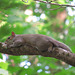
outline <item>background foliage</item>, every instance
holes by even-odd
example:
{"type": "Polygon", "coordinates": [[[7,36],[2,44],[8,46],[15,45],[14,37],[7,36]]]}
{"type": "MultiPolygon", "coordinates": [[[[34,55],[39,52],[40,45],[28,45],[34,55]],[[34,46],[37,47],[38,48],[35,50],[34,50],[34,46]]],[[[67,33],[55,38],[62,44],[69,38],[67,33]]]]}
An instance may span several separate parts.
{"type": "MultiPolygon", "coordinates": [[[[49,36],[66,44],[73,50],[71,51],[75,53],[75,24],[75,9],[74,7],[70,7],[62,8],[55,10],[49,10],[51,9],[58,8],[58,6],[54,5],[46,4],[38,2],[31,0],[28,1],[28,3],[25,3],[20,0],[0,0],[0,42],[4,42],[9,35],[11,35],[12,30],[13,31],[17,34],[41,34],[49,36]]],[[[5,54],[0,53],[0,74],[7,75],[75,75],[75,68],[70,65],[66,64],[66,63],[56,59],[48,57],[36,56],[26,56],[28,55],[20,56],[13,56],[5,54]]],[[[53,2],[61,4],[74,4],[75,2],[74,0],[53,0],[53,2]]]]}

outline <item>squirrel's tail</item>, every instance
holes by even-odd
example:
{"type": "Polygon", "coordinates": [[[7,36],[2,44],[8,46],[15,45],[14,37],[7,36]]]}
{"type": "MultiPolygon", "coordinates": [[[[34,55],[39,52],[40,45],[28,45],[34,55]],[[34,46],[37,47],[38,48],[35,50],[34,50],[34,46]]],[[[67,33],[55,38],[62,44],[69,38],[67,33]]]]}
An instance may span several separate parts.
{"type": "Polygon", "coordinates": [[[66,44],[59,42],[59,47],[71,52],[73,52],[71,50],[66,44]],[[60,43],[61,43],[61,44],[60,45],[60,43]]]}
{"type": "Polygon", "coordinates": [[[51,42],[57,47],[59,47],[71,52],[72,52],[70,48],[65,44],[61,42],[57,41],[54,39],[50,38],[50,42],[51,42]]]}

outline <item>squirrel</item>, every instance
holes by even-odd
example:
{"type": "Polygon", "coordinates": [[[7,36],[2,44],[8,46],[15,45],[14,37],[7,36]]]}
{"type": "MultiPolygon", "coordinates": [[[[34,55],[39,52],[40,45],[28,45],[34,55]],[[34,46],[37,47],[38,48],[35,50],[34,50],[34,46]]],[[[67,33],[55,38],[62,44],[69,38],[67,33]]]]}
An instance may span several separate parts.
{"type": "Polygon", "coordinates": [[[66,51],[70,51],[71,52],[70,48],[66,45],[65,44],[58,41],[48,36],[40,34],[28,34],[16,35],[13,31],[11,35],[12,36],[9,36],[5,42],[6,45],[7,43],[7,48],[20,47],[18,46],[28,45],[37,49],[38,50],[42,51],[42,52],[46,51],[50,51],[51,50],[55,47],[65,49],[66,51]]]}

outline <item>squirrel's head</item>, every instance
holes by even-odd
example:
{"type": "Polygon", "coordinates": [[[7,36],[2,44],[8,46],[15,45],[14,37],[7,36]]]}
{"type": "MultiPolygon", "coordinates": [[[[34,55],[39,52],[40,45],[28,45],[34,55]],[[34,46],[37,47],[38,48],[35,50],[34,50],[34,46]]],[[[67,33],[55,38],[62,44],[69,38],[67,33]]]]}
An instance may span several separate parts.
{"type": "Polygon", "coordinates": [[[15,36],[15,34],[16,33],[12,32],[11,36],[10,36],[6,39],[5,44],[12,43],[15,36]]]}

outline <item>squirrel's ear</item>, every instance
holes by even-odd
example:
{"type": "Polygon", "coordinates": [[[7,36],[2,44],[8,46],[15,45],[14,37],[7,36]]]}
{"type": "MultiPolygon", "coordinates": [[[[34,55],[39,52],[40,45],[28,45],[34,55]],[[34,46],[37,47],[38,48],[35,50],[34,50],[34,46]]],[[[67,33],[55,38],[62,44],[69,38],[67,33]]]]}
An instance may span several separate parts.
{"type": "Polygon", "coordinates": [[[15,33],[13,32],[12,31],[12,36],[15,37],[15,33]]]}

